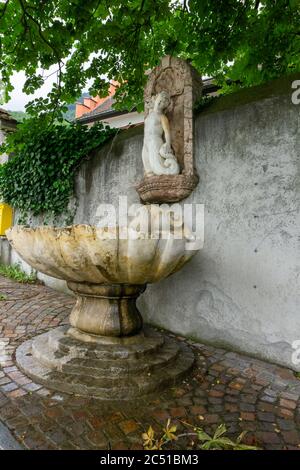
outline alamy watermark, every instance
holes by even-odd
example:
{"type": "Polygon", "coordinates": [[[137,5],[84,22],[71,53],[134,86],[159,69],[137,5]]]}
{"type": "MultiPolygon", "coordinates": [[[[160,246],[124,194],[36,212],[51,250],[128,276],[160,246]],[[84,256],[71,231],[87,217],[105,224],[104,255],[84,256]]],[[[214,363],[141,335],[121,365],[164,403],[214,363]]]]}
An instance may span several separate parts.
{"type": "Polygon", "coordinates": [[[135,240],[146,239],[177,239],[186,241],[185,248],[188,250],[198,250],[203,248],[204,240],[204,204],[190,203],[181,204],[177,203],[171,204],[150,204],[152,205],[134,204],[128,205],[128,200],[127,196],[119,196],[118,204],[100,204],[97,208],[94,219],[94,225],[99,228],[103,229],[107,238],[116,239],[114,238],[135,240]]]}
{"type": "Polygon", "coordinates": [[[293,104],[298,105],[300,104],[300,80],[294,80],[292,83],[292,89],[296,89],[295,90],[292,94],[291,99],[293,104]]]}
{"type": "Polygon", "coordinates": [[[299,365],[300,363],[300,340],[296,340],[292,342],[292,347],[295,351],[292,353],[291,360],[293,365],[299,365]]]}

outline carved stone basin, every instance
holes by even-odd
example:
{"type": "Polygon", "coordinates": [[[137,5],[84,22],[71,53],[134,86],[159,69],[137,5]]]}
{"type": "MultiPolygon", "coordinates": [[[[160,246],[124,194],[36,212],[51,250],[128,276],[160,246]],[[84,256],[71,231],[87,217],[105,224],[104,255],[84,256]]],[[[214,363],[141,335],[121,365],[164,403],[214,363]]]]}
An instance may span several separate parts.
{"type": "Polygon", "coordinates": [[[44,273],[57,278],[80,283],[103,284],[142,284],[156,282],[179,270],[196,252],[188,249],[185,244],[190,242],[186,238],[180,239],[163,239],[160,235],[159,239],[136,239],[134,234],[128,233],[128,239],[119,239],[119,228],[99,228],[88,225],[75,225],[69,227],[61,228],[44,226],[33,228],[21,226],[16,226],[7,231],[8,240],[23,259],[36,269],[44,273]]]}
{"type": "Polygon", "coordinates": [[[146,289],[146,284],[156,282],[176,272],[195,254],[188,237],[177,237],[165,238],[162,231],[153,239],[129,230],[127,239],[122,239],[123,229],[98,228],[85,224],[62,228],[44,226],[35,228],[16,226],[7,231],[8,240],[21,257],[34,268],[48,275],[67,281],[67,285],[78,297],[70,316],[71,327],[60,327],[23,343],[17,350],[16,357],[18,365],[24,372],[35,380],[57,390],[105,399],[132,399],[171,385],[190,369],[194,360],[194,355],[188,347],[148,327],[142,330],[142,318],[136,306],[136,298],[146,289]]]}
{"type": "Polygon", "coordinates": [[[170,238],[165,240],[160,232],[157,239],[136,238],[136,233],[128,232],[127,239],[120,239],[121,231],[117,228],[99,228],[87,225],[76,225],[62,228],[44,226],[33,228],[16,226],[7,231],[7,237],[13,247],[26,262],[39,271],[53,277],[66,280],[69,288],[77,295],[78,299],[70,317],[71,326],[88,333],[112,336],[122,336],[136,333],[142,328],[142,320],[135,304],[136,299],[145,289],[147,283],[154,283],[176,272],[194,255],[195,251],[189,249],[189,240],[170,238]]]}

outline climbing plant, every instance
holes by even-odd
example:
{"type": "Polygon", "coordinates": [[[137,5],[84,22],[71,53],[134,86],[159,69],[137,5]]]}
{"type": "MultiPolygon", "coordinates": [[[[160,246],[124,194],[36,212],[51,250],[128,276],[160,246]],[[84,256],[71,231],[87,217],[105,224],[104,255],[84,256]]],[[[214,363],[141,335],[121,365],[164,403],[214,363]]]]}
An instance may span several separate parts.
{"type": "Polygon", "coordinates": [[[60,215],[65,211],[74,187],[74,173],[84,158],[87,158],[90,152],[106,142],[116,131],[99,123],[89,128],[81,124],[51,123],[46,124],[38,119],[32,119],[20,124],[21,130],[9,136],[6,143],[1,148],[2,152],[9,153],[13,151],[14,155],[5,163],[0,166],[0,198],[20,211],[22,222],[26,217],[27,212],[34,215],[43,214],[60,215]]]}

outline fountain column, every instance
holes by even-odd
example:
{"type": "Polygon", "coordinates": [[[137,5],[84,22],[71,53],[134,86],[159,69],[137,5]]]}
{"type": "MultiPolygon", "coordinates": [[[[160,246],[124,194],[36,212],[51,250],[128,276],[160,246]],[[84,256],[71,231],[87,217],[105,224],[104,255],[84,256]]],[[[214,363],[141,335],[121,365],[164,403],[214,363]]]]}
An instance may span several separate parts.
{"type": "Polygon", "coordinates": [[[136,299],[145,289],[147,285],[142,285],[119,284],[114,285],[98,284],[87,284],[77,283],[69,281],[68,286],[77,296],[77,300],[70,316],[71,331],[73,335],[80,337],[80,332],[97,335],[117,337],[130,336],[139,332],[142,328],[142,317],[136,306],[136,299]],[[74,329],[79,330],[76,334],[74,329]]]}

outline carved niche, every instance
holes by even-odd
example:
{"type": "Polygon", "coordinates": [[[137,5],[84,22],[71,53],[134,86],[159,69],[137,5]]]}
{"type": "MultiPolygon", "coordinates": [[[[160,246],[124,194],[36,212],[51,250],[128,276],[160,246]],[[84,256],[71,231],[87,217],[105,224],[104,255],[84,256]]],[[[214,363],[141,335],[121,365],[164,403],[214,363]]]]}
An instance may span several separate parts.
{"type": "Polygon", "coordinates": [[[198,183],[199,179],[194,164],[194,135],[193,108],[196,100],[200,98],[202,91],[202,79],[196,70],[186,61],[175,57],[166,56],[156,68],[151,71],[144,91],[145,115],[145,120],[153,103],[153,97],[164,91],[168,93],[171,99],[169,107],[165,112],[170,124],[172,148],[180,167],[180,173],[175,175],[156,175],[146,176],[135,186],[142,202],[150,203],[177,202],[189,196],[198,183]]]}

